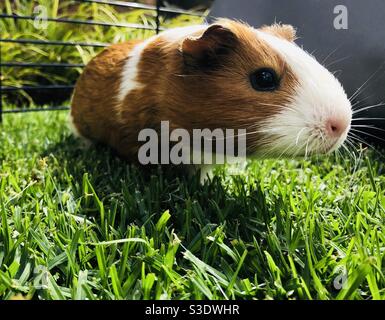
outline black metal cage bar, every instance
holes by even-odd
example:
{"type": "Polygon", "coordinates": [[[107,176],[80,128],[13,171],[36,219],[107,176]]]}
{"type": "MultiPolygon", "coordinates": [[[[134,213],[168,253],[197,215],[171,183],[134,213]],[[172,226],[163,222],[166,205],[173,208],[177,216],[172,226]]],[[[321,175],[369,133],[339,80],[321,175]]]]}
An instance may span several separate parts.
{"type": "Polygon", "coordinates": [[[160,1],[157,1],[157,5],[155,6],[131,2],[120,1],[94,0],[82,0],[82,2],[96,3],[100,4],[104,4],[123,7],[130,8],[149,10],[156,10],[163,13],[168,13],[183,14],[195,16],[199,16],[203,17],[204,13],[185,10],[181,9],[173,8],[169,8],[161,7],[160,1]]]}
{"type": "Polygon", "coordinates": [[[0,63],[0,67],[60,67],[64,68],[71,67],[83,67],[86,65],[82,64],[78,64],[60,63],[33,63],[25,62],[27,63],[21,62],[7,62],[5,63],[0,63]]]}
{"type": "MultiPolygon", "coordinates": [[[[108,27],[114,27],[141,30],[149,30],[157,33],[165,29],[161,24],[160,16],[165,13],[174,14],[182,14],[191,16],[204,17],[204,12],[191,11],[174,8],[163,7],[160,0],[157,1],[155,6],[127,1],[107,0],[74,0],[74,2],[104,5],[108,5],[125,8],[146,10],[153,11],[155,16],[155,25],[151,25],[119,22],[110,22],[91,20],[59,18],[48,17],[44,19],[49,22],[108,27]]],[[[27,38],[0,38],[0,45],[3,43],[10,43],[22,45],[25,44],[32,44],[44,46],[72,46],[102,48],[108,46],[110,43],[93,42],[65,41],[54,39],[50,40],[46,40],[27,38]]],[[[85,64],[79,63],[48,63],[40,62],[0,61],[0,66],[1,70],[8,68],[83,68],[85,64]]],[[[0,85],[0,99],[4,93],[17,92],[23,90],[31,91],[48,90],[55,90],[55,92],[62,90],[73,90],[74,84],[50,84],[34,85],[6,86],[0,85]]],[[[2,104],[0,104],[0,123],[2,120],[2,114],[38,111],[68,110],[70,108],[66,106],[35,107],[33,108],[25,107],[8,110],[4,110],[2,104]]],[[[36,16],[30,15],[23,15],[0,13],[0,19],[12,19],[15,21],[21,20],[32,21],[36,19],[36,16]]]]}
{"type": "MultiPolygon", "coordinates": [[[[145,25],[129,23],[112,23],[99,21],[89,20],[72,19],[58,18],[52,18],[48,17],[44,20],[51,22],[65,23],[85,25],[92,25],[110,27],[119,27],[136,29],[153,30],[157,30],[157,27],[145,25]]],[[[0,14],[0,18],[16,19],[21,20],[34,20],[37,18],[34,16],[26,16],[18,15],[0,14]]],[[[160,26],[159,29],[163,29],[160,26]]]]}
{"type": "Polygon", "coordinates": [[[0,42],[10,43],[25,44],[49,45],[56,45],[75,46],[79,46],[100,47],[105,47],[109,45],[110,44],[104,43],[90,43],[82,42],[62,41],[48,41],[44,40],[28,39],[0,39],[0,42]]]}
{"type": "Polygon", "coordinates": [[[8,91],[27,90],[31,90],[54,89],[72,89],[75,87],[72,85],[40,85],[38,86],[4,86],[2,87],[2,91],[8,91]]]}

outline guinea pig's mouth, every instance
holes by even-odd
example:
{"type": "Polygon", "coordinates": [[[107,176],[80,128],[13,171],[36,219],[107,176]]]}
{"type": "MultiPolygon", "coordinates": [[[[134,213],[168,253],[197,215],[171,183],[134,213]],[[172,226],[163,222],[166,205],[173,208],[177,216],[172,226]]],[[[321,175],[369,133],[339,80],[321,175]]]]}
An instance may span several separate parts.
{"type": "Polygon", "coordinates": [[[312,155],[327,155],[333,153],[333,152],[338,150],[344,143],[348,135],[349,129],[347,129],[341,136],[335,139],[331,139],[327,141],[325,141],[324,134],[322,133],[315,137],[313,141],[314,141],[313,145],[304,152],[303,156],[312,155]]]}
{"type": "Polygon", "coordinates": [[[345,142],[348,136],[348,134],[350,130],[350,124],[349,126],[342,135],[335,140],[336,141],[331,141],[329,144],[325,145],[325,149],[324,154],[330,154],[339,149],[345,142]]]}
{"type": "Polygon", "coordinates": [[[335,151],[339,149],[342,146],[343,142],[341,142],[338,140],[332,143],[328,146],[325,147],[323,151],[322,149],[320,152],[317,153],[324,154],[330,154],[335,151]]]}
{"type": "Polygon", "coordinates": [[[286,157],[299,158],[304,157],[330,154],[339,149],[344,143],[348,135],[349,129],[348,129],[338,137],[334,138],[326,138],[324,132],[319,128],[313,128],[313,130],[309,129],[308,133],[304,135],[300,141],[299,134],[287,135],[273,135],[266,138],[267,143],[259,147],[254,154],[257,157],[265,158],[266,156],[276,158],[286,157]]]}
{"type": "Polygon", "coordinates": [[[277,116],[265,122],[261,127],[258,138],[258,142],[253,145],[255,146],[253,155],[260,158],[297,158],[330,154],[337,150],[344,145],[351,127],[351,117],[349,113],[343,114],[329,113],[325,116],[321,115],[309,117],[307,118],[298,112],[293,112],[290,110],[281,113],[277,116]]]}

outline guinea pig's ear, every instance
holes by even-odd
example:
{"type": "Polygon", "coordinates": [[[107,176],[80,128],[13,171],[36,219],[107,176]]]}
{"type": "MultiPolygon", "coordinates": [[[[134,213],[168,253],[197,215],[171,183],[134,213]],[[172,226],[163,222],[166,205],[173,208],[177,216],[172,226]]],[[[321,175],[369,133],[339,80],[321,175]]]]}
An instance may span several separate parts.
{"type": "Polygon", "coordinates": [[[277,23],[269,26],[265,26],[260,29],[262,31],[281,38],[287,40],[291,42],[293,42],[297,39],[296,32],[295,28],[293,26],[285,24],[279,24],[277,23]]]}
{"type": "Polygon", "coordinates": [[[189,37],[183,40],[182,44],[180,49],[183,55],[184,60],[187,65],[194,65],[207,66],[214,65],[215,61],[218,61],[218,58],[228,52],[234,47],[236,40],[235,34],[228,28],[218,24],[215,24],[208,27],[200,37],[189,37]]]}

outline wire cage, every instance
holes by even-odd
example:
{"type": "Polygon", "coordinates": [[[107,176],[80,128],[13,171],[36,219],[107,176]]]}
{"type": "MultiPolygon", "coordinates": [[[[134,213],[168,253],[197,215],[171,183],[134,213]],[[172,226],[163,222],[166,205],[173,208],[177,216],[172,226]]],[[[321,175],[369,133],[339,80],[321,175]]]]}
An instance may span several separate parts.
{"type": "MultiPolygon", "coordinates": [[[[83,25],[125,28],[129,30],[147,30],[156,33],[166,29],[162,24],[160,18],[162,14],[184,15],[201,17],[205,17],[205,11],[194,11],[162,6],[162,0],[157,0],[155,5],[150,5],[127,1],[105,0],[74,0],[75,3],[88,3],[98,5],[105,5],[117,7],[123,9],[139,9],[153,12],[155,19],[155,26],[151,25],[121,22],[113,22],[99,21],[91,19],[77,19],[45,17],[46,22],[62,23],[77,25],[83,25]]],[[[0,45],[3,43],[11,43],[16,46],[30,44],[37,45],[42,47],[57,46],[72,46],[102,48],[112,44],[101,42],[86,42],[55,39],[43,40],[28,38],[6,38],[0,37],[0,45]]],[[[50,62],[44,63],[31,61],[27,62],[13,61],[4,61],[0,58],[0,74],[3,74],[3,68],[82,68],[86,65],[82,63],[56,63],[50,62]]],[[[23,84],[19,86],[4,86],[1,82],[0,89],[0,95],[1,103],[4,94],[11,92],[22,92],[22,90],[34,91],[49,90],[56,90],[54,91],[66,90],[71,93],[74,87],[74,83],[62,84],[41,84],[31,85],[23,84]]],[[[68,110],[70,106],[64,105],[53,105],[46,107],[25,107],[8,109],[4,109],[0,102],[0,123],[4,114],[9,113],[18,113],[38,111],[47,111],[68,110]]],[[[37,17],[33,15],[25,15],[0,13],[0,19],[12,19],[16,22],[20,20],[34,21],[37,17]]]]}

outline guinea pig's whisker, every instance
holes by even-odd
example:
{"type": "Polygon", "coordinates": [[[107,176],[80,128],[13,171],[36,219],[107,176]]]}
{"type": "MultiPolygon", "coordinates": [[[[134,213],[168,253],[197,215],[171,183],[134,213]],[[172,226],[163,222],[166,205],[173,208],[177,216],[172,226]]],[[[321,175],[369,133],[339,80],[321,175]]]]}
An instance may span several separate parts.
{"type": "Polygon", "coordinates": [[[297,146],[301,135],[303,132],[303,131],[307,129],[307,127],[303,127],[298,133],[296,138],[295,145],[297,146]]]}
{"type": "Polygon", "coordinates": [[[289,110],[293,112],[293,113],[297,113],[298,114],[303,115],[303,112],[300,111],[296,109],[286,106],[284,107],[286,112],[288,110],[289,110]]]}
{"type": "MultiPolygon", "coordinates": [[[[293,143],[290,143],[284,150],[280,152],[279,156],[277,158],[278,160],[282,158],[285,154],[290,148],[294,146],[293,143]]],[[[271,147],[268,153],[272,155],[273,155],[276,153],[274,152],[279,150],[279,146],[277,145],[275,145],[272,149],[271,147]]],[[[274,143],[274,141],[271,142],[274,143]]]]}
{"type": "Polygon", "coordinates": [[[351,102],[354,99],[367,88],[367,84],[376,76],[378,72],[380,72],[384,65],[384,63],[366,80],[358,89],[357,89],[349,99],[351,102]]]}
{"type": "Polygon", "coordinates": [[[351,138],[353,142],[354,141],[358,141],[356,142],[362,144],[366,145],[372,149],[375,150],[375,147],[366,141],[361,138],[361,137],[356,134],[352,132],[349,132],[348,138],[351,138]]]}
{"type": "Polygon", "coordinates": [[[299,138],[300,136],[307,127],[303,127],[302,129],[301,127],[298,133],[295,141],[293,145],[293,143],[289,144],[287,148],[286,148],[284,152],[285,152],[290,148],[296,146],[297,146],[297,151],[295,152],[293,157],[295,157],[302,149],[308,142],[310,138],[310,136],[304,144],[299,147],[298,146],[299,138]]]}
{"type": "Polygon", "coordinates": [[[362,145],[355,146],[353,142],[349,141],[347,141],[347,143],[350,147],[351,145],[351,153],[354,155],[356,163],[355,162],[356,167],[355,170],[356,170],[362,157],[363,153],[362,145]],[[356,154],[356,153],[358,153],[358,159],[356,154]]]}
{"type": "Polygon", "coordinates": [[[374,146],[366,141],[365,141],[357,135],[350,131],[349,136],[352,140],[352,141],[356,141],[357,143],[361,145],[365,145],[367,146],[378,155],[382,158],[385,156],[377,150],[374,146]]]}
{"type": "Polygon", "coordinates": [[[357,145],[358,145],[362,145],[363,144],[358,141],[359,140],[355,140],[352,138],[354,137],[349,135],[346,140],[346,143],[350,145],[351,147],[352,145],[353,150],[356,150],[357,145]],[[356,146],[355,143],[357,144],[356,146]]]}
{"type": "Polygon", "coordinates": [[[363,154],[364,148],[363,150],[361,143],[358,147],[356,146],[351,142],[350,142],[352,146],[352,149],[355,156],[355,150],[357,150],[358,156],[357,162],[356,162],[352,178],[351,177],[351,181],[353,181],[354,175],[357,170],[359,165],[362,160],[363,156],[363,154]]]}
{"type": "Polygon", "coordinates": [[[359,152],[356,150],[363,150],[362,145],[363,145],[362,143],[358,141],[353,139],[352,137],[348,137],[346,140],[346,144],[350,147],[352,152],[355,154],[355,152],[359,152]]]}
{"type": "Polygon", "coordinates": [[[349,99],[351,101],[352,101],[367,88],[365,87],[372,78],[373,76],[374,78],[375,72],[369,79],[364,82],[364,84],[359,87],[352,95],[349,99]]]}
{"type": "Polygon", "coordinates": [[[359,105],[373,97],[373,94],[370,95],[364,98],[360,98],[362,99],[355,101],[357,102],[352,103],[352,108],[353,108],[359,105]]]}
{"type": "Polygon", "coordinates": [[[358,118],[352,119],[352,122],[356,121],[360,121],[375,120],[385,120],[385,116],[384,118],[379,117],[381,118],[376,117],[378,118],[373,118],[367,117],[365,118],[358,118]]]}
{"type": "Polygon", "coordinates": [[[181,77],[198,77],[203,78],[206,76],[199,74],[194,74],[196,75],[190,74],[173,74],[174,76],[181,77]]]}
{"type": "Polygon", "coordinates": [[[310,142],[312,138],[313,140],[313,134],[311,134],[308,138],[307,143],[306,141],[305,154],[304,158],[307,159],[308,155],[309,142],[310,142]]]}
{"type": "Polygon", "coordinates": [[[299,112],[299,110],[297,110],[288,106],[282,105],[273,104],[267,103],[263,103],[259,104],[262,106],[273,107],[282,108],[286,110],[290,110],[294,112],[299,112]]]}
{"type": "Polygon", "coordinates": [[[264,130],[256,130],[251,132],[247,132],[242,134],[237,134],[229,136],[226,136],[222,138],[204,138],[205,140],[210,141],[218,140],[218,141],[236,138],[240,137],[245,136],[251,135],[259,133],[270,133],[274,131],[270,130],[272,131],[266,129],[264,130]]]}
{"type": "Polygon", "coordinates": [[[351,131],[354,131],[360,133],[385,142],[385,139],[383,139],[367,132],[362,131],[357,129],[352,128],[348,135],[348,137],[347,141],[351,143],[353,142],[349,141],[349,138],[353,140],[351,141],[356,141],[357,143],[362,144],[367,146],[378,155],[382,158],[385,156],[376,149],[373,145],[366,141],[358,135],[355,133],[351,131]]]}
{"type": "MultiPolygon", "coordinates": [[[[261,141],[259,141],[261,145],[263,145],[266,147],[264,152],[261,154],[260,155],[261,158],[267,158],[272,155],[273,155],[274,151],[279,147],[275,144],[273,143],[275,142],[273,139],[269,138],[270,139],[265,139],[261,141]]],[[[257,147],[257,145],[253,145],[253,148],[257,147]]]]}
{"type": "MultiPolygon", "coordinates": [[[[248,130],[252,130],[253,129],[262,126],[258,123],[254,123],[254,124],[248,126],[247,129],[248,130]]],[[[254,120],[256,122],[259,120],[254,120]]]]}
{"type": "Polygon", "coordinates": [[[310,137],[308,137],[308,138],[302,145],[297,148],[297,151],[293,154],[293,158],[297,157],[300,153],[301,152],[302,152],[304,147],[308,144],[310,137]]]}
{"type": "MultiPolygon", "coordinates": [[[[288,149],[293,146],[290,143],[289,146],[286,147],[276,158],[276,160],[280,160],[288,149]]],[[[278,151],[278,146],[275,146],[269,150],[268,154],[269,154],[273,155],[275,151],[278,151]]]]}
{"type": "Polygon", "coordinates": [[[287,151],[288,150],[292,147],[293,147],[293,144],[289,144],[280,154],[278,157],[278,159],[280,159],[284,156],[282,155],[285,155],[287,151]]]}
{"type": "Polygon", "coordinates": [[[262,103],[259,105],[267,106],[278,107],[282,107],[282,105],[273,104],[267,103],[262,103]]]}
{"type": "MultiPolygon", "coordinates": [[[[312,138],[311,134],[306,141],[300,146],[298,148],[298,144],[299,138],[297,141],[297,139],[291,143],[282,151],[278,157],[279,160],[290,148],[297,146],[297,150],[293,155],[293,157],[296,157],[301,151],[305,145],[309,144],[310,140],[312,138]]],[[[268,150],[268,151],[264,153],[265,156],[270,154],[270,155],[274,154],[274,152],[278,150],[279,147],[280,146],[275,144],[276,140],[272,140],[270,144],[274,146],[268,150]]],[[[303,133],[304,129],[306,129],[306,127],[302,128],[301,127],[297,136],[303,133]]]]}
{"type": "Polygon", "coordinates": [[[351,156],[351,159],[355,161],[355,165],[357,160],[357,159],[355,155],[353,154],[345,144],[342,144],[341,146],[347,153],[350,158],[351,156]]]}
{"type": "Polygon", "coordinates": [[[346,144],[350,146],[351,147],[352,147],[353,152],[356,148],[356,147],[352,141],[350,136],[348,136],[343,144],[344,145],[346,144]]]}
{"type": "Polygon", "coordinates": [[[328,59],[332,57],[334,54],[335,53],[340,49],[342,45],[337,46],[334,50],[333,50],[322,60],[321,64],[324,65],[328,59]]]}
{"type": "MultiPolygon", "coordinates": [[[[261,123],[259,123],[257,122],[261,120],[259,119],[251,120],[256,123],[253,124],[248,126],[247,129],[248,130],[254,130],[252,129],[259,127],[257,128],[261,127],[261,123]]],[[[250,121],[250,117],[249,119],[246,120],[250,121]]],[[[268,125],[267,123],[266,125],[268,125]]],[[[275,127],[274,129],[276,129],[275,127]]]]}
{"type": "Polygon", "coordinates": [[[349,184],[349,190],[352,185],[353,180],[357,172],[358,167],[359,163],[359,161],[354,153],[352,154],[349,150],[347,146],[343,144],[342,146],[348,154],[352,159],[354,162],[353,173],[352,171],[351,176],[348,186],[349,184]]]}
{"type": "Polygon", "coordinates": [[[385,132],[385,129],[380,128],[370,125],[351,125],[352,128],[364,128],[376,130],[383,132],[385,132]]]}
{"type": "Polygon", "coordinates": [[[369,133],[358,129],[352,128],[351,127],[351,131],[353,131],[369,136],[377,139],[381,141],[385,142],[385,139],[381,138],[369,133]]]}
{"type": "Polygon", "coordinates": [[[339,74],[342,74],[343,70],[342,70],[338,69],[340,70],[335,70],[335,71],[331,73],[337,78],[341,75],[339,74]]]}
{"type": "Polygon", "coordinates": [[[378,107],[385,106],[385,103],[383,102],[381,102],[381,103],[369,106],[364,107],[353,111],[353,115],[354,115],[363,111],[371,109],[378,107]]]}
{"type": "Polygon", "coordinates": [[[315,135],[315,136],[312,141],[309,145],[310,155],[313,155],[315,153],[317,156],[317,152],[314,152],[318,150],[319,150],[322,145],[322,139],[321,142],[318,135],[315,135]]]}
{"type": "Polygon", "coordinates": [[[358,105],[364,101],[361,100],[359,100],[351,104],[352,108],[356,107],[358,105]]]}
{"type": "Polygon", "coordinates": [[[328,147],[326,138],[325,137],[322,131],[320,131],[320,133],[322,144],[321,144],[325,150],[326,152],[327,147],[328,147]]]}
{"type": "Polygon", "coordinates": [[[346,151],[351,158],[354,162],[355,168],[353,172],[356,170],[358,163],[358,159],[356,154],[353,148],[354,147],[352,147],[348,144],[343,144],[342,146],[346,151]]]}
{"type": "Polygon", "coordinates": [[[331,66],[343,61],[347,60],[347,59],[351,58],[351,55],[347,56],[346,56],[342,58],[336,60],[326,65],[325,64],[325,68],[327,68],[327,69],[331,67],[331,66]]]}
{"type": "Polygon", "coordinates": [[[342,149],[343,147],[349,155],[354,155],[355,158],[354,148],[351,145],[351,144],[347,142],[347,140],[341,145],[342,149]]]}

